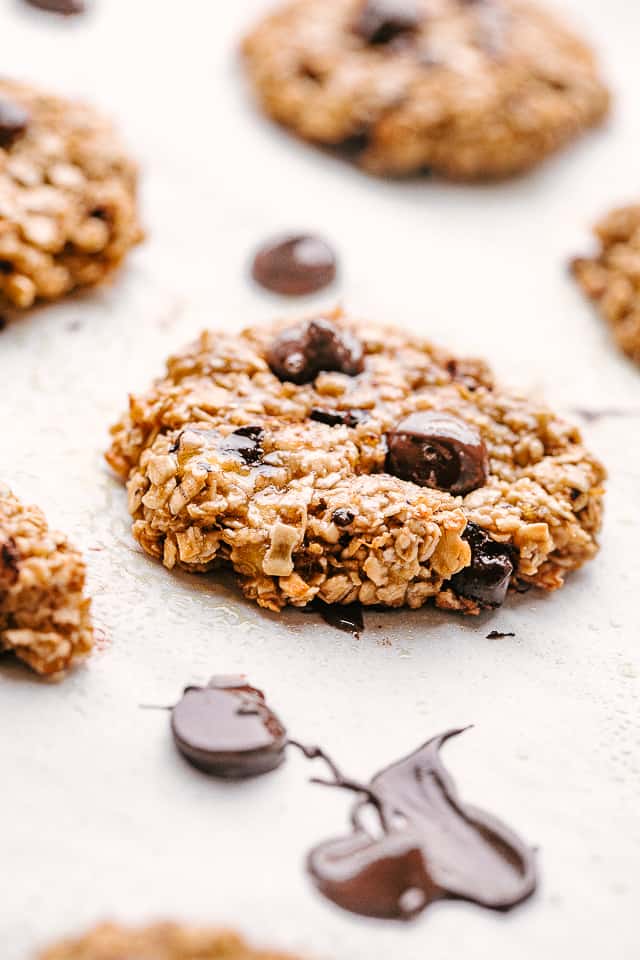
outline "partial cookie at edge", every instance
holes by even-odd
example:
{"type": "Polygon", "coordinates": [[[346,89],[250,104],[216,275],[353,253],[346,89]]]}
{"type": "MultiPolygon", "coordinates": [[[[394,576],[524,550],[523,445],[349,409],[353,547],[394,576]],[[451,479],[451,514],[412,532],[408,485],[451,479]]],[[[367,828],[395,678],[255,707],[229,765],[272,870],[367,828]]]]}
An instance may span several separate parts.
{"type": "Polygon", "coordinates": [[[231,931],[202,929],[169,923],[159,923],[152,926],[136,929],[123,927],[113,924],[102,924],[79,939],[70,939],[48,948],[38,954],[37,960],[125,960],[183,960],[296,960],[293,956],[252,948],[239,936],[231,931]]]}
{"type": "Polygon", "coordinates": [[[81,556],[62,534],[50,530],[42,511],[33,506],[24,506],[7,488],[0,484],[0,652],[11,652],[37,672],[44,675],[59,674],[86,656],[93,646],[93,633],[90,616],[90,601],[84,594],[85,566],[81,556]]]}
{"type": "Polygon", "coordinates": [[[602,316],[609,326],[617,344],[634,362],[640,364],[640,205],[633,205],[614,210],[597,224],[594,231],[600,248],[596,256],[574,259],[571,265],[574,276],[586,294],[597,306],[602,316]]]}
{"type": "Polygon", "coordinates": [[[28,120],[25,127],[0,141],[0,308],[27,309],[39,300],[55,300],[75,289],[100,284],[118,268],[131,248],[143,238],[137,211],[137,168],[126,152],[111,123],[90,106],[62,98],[10,80],[0,79],[0,106],[22,111],[28,120]]]}
{"type": "Polygon", "coordinates": [[[605,116],[610,100],[590,49],[550,13],[529,0],[449,0],[406,2],[405,7],[419,11],[414,28],[381,30],[372,43],[362,36],[363,0],[291,0],[261,20],[245,39],[242,49],[248,74],[261,105],[272,118],[305,139],[318,144],[345,147],[361,166],[376,174],[404,175],[427,169],[458,179],[498,178],[516,174],[534,166],[605,116]]]}

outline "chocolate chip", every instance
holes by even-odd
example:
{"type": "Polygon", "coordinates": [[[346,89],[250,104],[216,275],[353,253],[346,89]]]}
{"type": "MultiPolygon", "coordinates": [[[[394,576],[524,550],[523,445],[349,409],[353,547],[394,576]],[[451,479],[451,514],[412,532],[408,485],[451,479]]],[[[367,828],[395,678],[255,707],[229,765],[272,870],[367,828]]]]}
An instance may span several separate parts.
{"type": "Polygon", "coordinates": [[[332,426],[343,425],[353,428],[357,426],[368,419],[369,415],[367,411],[356,409],[352,409],[344,411],[340,410],[332,410],[321,408],[312,408],[309,419],[332,426]]]}
{"type": "Polygon", "coordinates": [[[273,373],[281,380],[301,384],[311,382],[322,371],[335,371],[351,376],[359,374],[364,368],[363,348],[358,339],[348,331],[340,329],[330,321],[323,318],[319,318],[285,330],[272,342],[267,352],[267,361],[273,373]]]}
{"type": "Polygon", "coordinates": [[[313,609],[320,613],[327,624],[341,631],[350,633],[358,637],[364,629],[364,622],[362,606],[357,602],[349,604],[329,604],[316,598],[312,605],[313,609]]]}
{"type": "Polygon", "coordinates": [[[19,569],[20,553],[14,539],[8,538],[0,542],[0,588],[7,588],[12,585],[17,581],[19,574],[19,569]]]}
{"type": "Polygon", "coordinates": [[[491,609],[500,606],[505,599],[511,578],[516,571],[518,554],[516,549],[509,544],[500,543],[492,539],[486,531],[473,522],[469,522],[462,536],[471,546],[471,564],[453,577],[450,582],[451,587],[458,595],[474,600],[483,608],[491,609]]]}
{"type": "Polygon", "coordinates": [[[30,116],[26,109],[16,102],[4,98],[0,98],[0,148],[8,149],[25,134],[29,124],[30,116]]]}
{"type": "Polygon", "coordinates": [[[29,4],[40,9],[65,15],[82,14],[86,9],[86,5],[85,0],[26,0],[29,4]]]}
{"type": "Polygon", "coordinates": [[[284,726],[266,704],[262,692],[248,685],[243,677],[214,677],[207,687],[191,687],[186,689],[182,698],[172,711],[171,726],[176,745],[181,752],[193,765],[209,774],[226,779],[237,779],[260,775],[275,769],[283,762],[287,736],[284,726]]]}
{"type": "Polygon", "coordinates": [[[388,44],[400,37],[414,33],[421,24],[421,18],[417,2],[413,0],[368,0],[364,4],[355,23],[355,32],[368,43],[374,45],[383,45],[388,44]]]}
{"type": "Polygon", "coordinates": [[[263,455],[262,442],[264,435],[264,429],[259,426],[247,426],[236,430],[221,441],[219,449],[226,453],[239,456],[247,464],[255,464],[261,462],[263,455]]]}
{"type": "Polygon", "coordinates": [[[332,516],[333,523],[340,527],[345,527],[352,523],[355,517],[355,513],[349,509],[345,508],[340,508],[335,510],[332,516]]]}
{"type": "Polygon", "coordinates": [[[464,495],[486,483],[488,472],[487,452],[483,441],[476,429],[464,421],[448,414],[431,411],[423,411],[412,414],[399,423],[387,436],[388,447],[387,468],[389,473],[419,485],[448,491],[454,495],[464,495]]]}
{"type": "Polygon", "coordinates": [[[333,282],[336,272],[336,260],[332,250],[325,241],[318,237],[310,235],[295,235],[272,239],[259,249],[253,260],[252,275],[256,282],[271,291],[285,295],[297,296],[310,294],[319,290],[333,282]]]}

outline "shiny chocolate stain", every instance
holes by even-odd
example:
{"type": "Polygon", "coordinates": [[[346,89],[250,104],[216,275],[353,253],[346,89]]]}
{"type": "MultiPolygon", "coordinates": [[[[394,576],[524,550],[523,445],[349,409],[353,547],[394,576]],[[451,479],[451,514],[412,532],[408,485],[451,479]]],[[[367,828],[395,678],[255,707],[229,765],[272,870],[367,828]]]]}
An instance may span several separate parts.
{"type": "Polygon", "coordinates": [[[275,769],[283,762],[288,733],[277,716],[267,705],[263,693],[248,684],[244,676],[219,676],[212,679],[207,687],[187,687],[179,703],[172,709],[171,727],[176,745],[189,762],[202,771],[222,779],[241,779],[262,775],[275,769]]]}
{"type": "Polygon", "coordinates": [[[428,741],[412,754],[380,772],[365,786],[346,779],[330,764],[333,781],[316,781],[362,793],[352,812],[352,833],[317,845],[308,855],[307,867],[320,893],[341,907],[356,914],[385,919],[410,920],[439,899],[463,899],[491,909],[507,910],[529,897],[536,888],[536,867],[534,853],[510,828],[486,812],[462,802],[452,779],[441,763],[439,752],[444,742],[464,731],[452,729],[428,741]],[[376,828],[373,832],[363,815],[366,809],[376,817],[376,828]]]}
{"type": "Polygon", "coordinates": [[[336,259],[334,253],[325,241],[319,237],[311,235],[293,235],[274,238],[263,245],[255,254],[252,267],[252,276],[257,283],[273,292],[290,296],[299,296],[311,294],[329,285],[336,277],[336,259]]]}

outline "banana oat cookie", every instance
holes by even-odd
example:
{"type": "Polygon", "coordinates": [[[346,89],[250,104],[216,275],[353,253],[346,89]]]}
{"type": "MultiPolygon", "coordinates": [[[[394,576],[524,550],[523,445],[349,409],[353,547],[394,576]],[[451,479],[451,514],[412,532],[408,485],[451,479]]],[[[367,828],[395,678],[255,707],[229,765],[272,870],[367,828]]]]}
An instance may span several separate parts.
{"type": "Polygon", "coordinates": [[[450,177],[464,179],[505,177],[528,169],[605,116],[609,99],[590,49],[561,23],[530,0],[291,0],[259,23],[243,42],[245,63],[260,102],[270,116],[305,139],[320,144],[347,147],[362,167],[376,174],[406,175],[427,168],[450,177]]]}
{"type": "Polygon", "coordinates": [[[168,362],[166,373],[146,394],[130,397],[129,410],[113,428],[108,462],[127,484],[134,536],[146,552],[171,567],[205,572],[221,565],[233,567],[246,596],[271,609],[307,605],[316,598],[329,603],[419,607],[432,598],[441,607],[473,613],[500,605],[508,589],[531,584],[550,590],[561,587],[565,575],[596,554],[605,470],[583,446],[579,431],[541,405],[502,390],[482,361],[460,360],[405,331],[350,319],[338,312],[292,325],[285,322],[249,329],[238,335],[210,330],[168,362]]]}
{"type": "Polygon", "coordinates": [[[7,488],[0,484],[0,651],[12,652],[39,673],[49,675],[59,673],[86,655],[92,649],[93,635],[90,617],[90,600],[84,596],[85,566],[80,555],[61,534],[51,531],[41,511],[37,507],[23,505],[7,488]]]}
{"type": "Polygon", "coordinates": [[[234,932],[184,927],[173,924],[164,923],[140,929],[125,928],[111,924],[103,924],[79,939],[66,941],[50,948],[39,954],[38,960],[294,960],[293,957],[272,952],[253,949],[234,932]]]}
{"type": "Polygon", "coordinates": [[[136,204],[137,167],[124,150],[111,123],[88,105],[62,99],[19,83],[0,78],[0,307],[28,308],[37,300],[54,300],[79,287],[95,285],[104,281],[120,264],[130,249],[142,239],[136,204]]]}
{"type": "Polygon", "coordinates": [[[614,210],[596,225],[595,231],[600,247],[598,254],[590,258],[576,258],[572,264],[573,273],[585,292],[597,305],[602,315],[611,328],[614,337],[619,346],[631,359],[640,364],[640,205],[635,205],[614,210]]]}

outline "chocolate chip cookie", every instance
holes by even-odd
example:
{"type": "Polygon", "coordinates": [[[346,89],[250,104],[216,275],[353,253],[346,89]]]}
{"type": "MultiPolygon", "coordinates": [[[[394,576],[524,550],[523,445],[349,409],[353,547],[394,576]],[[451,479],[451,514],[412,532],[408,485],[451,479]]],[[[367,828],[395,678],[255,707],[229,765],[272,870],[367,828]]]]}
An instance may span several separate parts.
{"type": "Polygon", "coordinates": [[[98,285],[111,275],[142,236],[136,205],[137,168],[125,151],[111,123],[89,106],[60,98],[2,78],[0,82],[0,307],[30,308],[36,300],[54,300],[79,287],[98,285]]]}
{"type": "Polygon", "coordinates": [[[164,923],[140,929],[130,929],[111,924],[101,925],[80,939],[66,941],[50,948],[39,954],[38,960],[295,960],[290,956],[254,949],[235,933],[222,930],[207,930],[164,923]]]}
{"type": "Polygon", "coordinates": [[[596,225],[595,232],[600,248],[596,256],[588,258],[576,258],[572,264],[573,273],[585,292],[597,305],[602,315],[608,324],[618,345],[631,359],[640,365],[640,206],[636,205],[614,210],[596,225]]]}
{"type": "Polygon", "coordinates": [[[246,330],[239,335],[210,330],[168,362],[166,373],[146,394],[131,397],[128,411],[114,427],[107,460],[127,484],[134,535],[145,551],[171,568],[178,566],[196,572],[232,566],[246,596],[275,611],[289,604],[302,607],[317,599],[328,603],[419,607],[431,599],[440,607],[471,613],[500,605],[508,590],[535,585],[551,591],[562,585],[565,575],[596,554],[604,468],[583,446],[579,431],[538,403],[512,395],[496,384],[484,362],[460,359],[405,331],[354,320],[337,312],[294,324],[283,322],[246,330]]]}
{"type": "Polygon", "coordinates": [[[7,488],[0,484],[0,651],[12,652],[37,672],[46,675],[60,673],[86,655],[92,649],[93,635],[90,617],[90,602],[84,594],[85,568],[82,558],[63,535],[50,530],[42,512],[36,507],[23,505],[7,488]]]}
{"type": "Polygon", "coordinates": [[[497,178],[515,174],[533,166],[606,115],[609,99],[590,49],[566,27],[530,0],[292,0],[261,21],[243,42],[243,53],[248,72],[263,108],[271,117],[307,140],[324,145],[344,147],[361,166],[376,174],[404,175],[427,169],[457,179],[497,178]]]}

